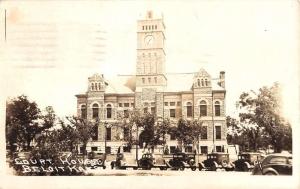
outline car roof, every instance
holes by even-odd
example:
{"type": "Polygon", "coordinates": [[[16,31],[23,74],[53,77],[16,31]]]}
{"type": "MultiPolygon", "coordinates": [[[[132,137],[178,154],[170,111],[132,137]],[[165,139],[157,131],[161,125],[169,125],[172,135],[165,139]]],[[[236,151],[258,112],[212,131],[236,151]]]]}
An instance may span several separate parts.
{"type": "Polygon", "coordinates": [[[260,153],[256,152],[244,152],[238,155],[248,154],[251,154],[260,155],[260,153]]]}
{"type": "Polygon", "coordinates": [[[227,155],[229,153],[221,152],[214,152],[209,154],[207,155],[227,155]]]}
{"type": "Polygon", "coordinates": [[[292,157],[292,154],[278,153],[274,153],[272,154],[268,154],[266,157],[276,156],[281,157],[292,157]]]}

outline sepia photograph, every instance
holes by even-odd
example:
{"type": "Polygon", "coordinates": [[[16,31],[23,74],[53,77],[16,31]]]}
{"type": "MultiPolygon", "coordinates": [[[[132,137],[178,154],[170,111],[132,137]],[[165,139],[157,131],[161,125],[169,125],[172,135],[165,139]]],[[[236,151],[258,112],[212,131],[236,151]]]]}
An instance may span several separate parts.
{"type": "Polygon", "coordinates": [[[1,175],[0,188],[121,188],[279,188],[300,188],[299,173],[299,105],[300,4],[298,0],[230,1],[151,1],[53,0],[7,1],[0,1],[0,35],[1,115],[1,175]]]}

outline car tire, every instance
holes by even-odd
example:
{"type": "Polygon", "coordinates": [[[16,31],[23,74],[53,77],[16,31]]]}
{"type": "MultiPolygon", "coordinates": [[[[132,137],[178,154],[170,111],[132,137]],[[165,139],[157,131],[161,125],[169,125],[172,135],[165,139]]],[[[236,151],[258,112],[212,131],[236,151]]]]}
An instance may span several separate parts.
{"type": "Polygon", "coordinates": [[[244,172],[248,172],[249,170],[249,169],[245,163],[242,167],[242,171],[244,172]]]}
{"type": "Polygon", "coordinates": [[[182,171],[184,171],[185,168],[184,165],[181,165],[179,169],[182,171]]]}
{"type": "Polygon", "coordinates": [[[200,172],[203,168],[203,165],[202,167],[201,163],[199,163],[199,168],[198,168],[200,172]]]}
{"type": "Polygon", "coordinates": [[[192,166],[191,169],[193,171],[197,170],[196,169],[196,166],[192,166]]]}
{"type": "Polygon", "coordinates": [[[103,166],[103,169],[106,169],[106,166],[103,166]]]}

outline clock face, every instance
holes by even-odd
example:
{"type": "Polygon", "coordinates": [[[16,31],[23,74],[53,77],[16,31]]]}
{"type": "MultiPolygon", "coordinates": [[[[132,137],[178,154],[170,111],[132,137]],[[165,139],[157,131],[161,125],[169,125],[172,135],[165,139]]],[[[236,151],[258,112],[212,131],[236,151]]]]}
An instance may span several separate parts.
{"type": "Polygon", "coordinates": [[[151,35],[147,35],[144,39],[146,45],[148,46],[152,45],[154,41],[154,37],[151,35]]]}

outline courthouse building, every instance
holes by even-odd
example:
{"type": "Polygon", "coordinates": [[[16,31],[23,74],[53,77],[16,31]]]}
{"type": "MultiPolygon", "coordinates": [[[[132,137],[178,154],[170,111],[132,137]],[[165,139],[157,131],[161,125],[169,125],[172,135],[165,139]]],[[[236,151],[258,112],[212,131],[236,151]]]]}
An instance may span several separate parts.
{"type": "MultiPolygon", "coordinates": [[[[154,114],[158,117],[164,118],[168,118],[175,123],[180,118],[191,119],[198,119],[202,121],[206,131],[201,137],[198,149],[200,153],[207,153],[213,150],[218,151],[226,151],[227,147],[226,136],[227,129],[226,124],[225,101],[225,72],[221,71],[215,80],[205,69],[201,68],[193,73],[172,74],[168,74],[165,69],[166,62],[165,41],[165,24],[163,18],[155,18],[152,14],[152,12],[148,12],[144,19],[137,21],[137,42],[136,75],[119,75],[111,80],[107,80],[103,74],[96,74],[88,78],[88,89],[86,93],[76,95],[77,99],[77,115],[90,120],[99,118],[100,122],[97,132],[97,136],[87,145],[87,151],[96,151],[112,153],[116,153],[119,147],[125,146],[126,142],[119,137],[120,133],[119,128],[108,126],[112,123],[117,121],[118,115],[127,114],[129,110],[137,109],[154,114]],[[106,150],[104,148],[106,142],[106,150]]],[[[178,144],[174,136],[167,135],[167,146],[172,153],[178,144]]],[[[190,152],[195,150],[195,145],[185,147],[184,151],[190,152]]]]}

